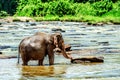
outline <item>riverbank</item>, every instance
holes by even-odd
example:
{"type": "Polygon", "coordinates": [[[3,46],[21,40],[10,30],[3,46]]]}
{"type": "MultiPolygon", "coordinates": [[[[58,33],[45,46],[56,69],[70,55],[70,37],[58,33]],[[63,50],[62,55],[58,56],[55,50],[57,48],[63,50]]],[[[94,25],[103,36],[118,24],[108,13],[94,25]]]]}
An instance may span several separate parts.
{"type": "Polygon", "coordinates": [[[109,16],[111,17],[107,16],[109,17],[103,17],[89,16],[66,16],[62,17],[54,16],[38,17],[22,17],[8,16],[9,17],[0,18],[0,23],[3,22],[33,22],[48,21],[62,21],[77,22],[84,22],[88,25],[91,25],[96,26],[96,25],[100,26],[104,24],[113,24],[117,25],[120,24],[120,17],[115,17],[109,16]]]}
{"type": "MultiPolygon", "coordinates": [[[[7,1],[0,2],[2,3],[1,6],[4,3],[3,7],[1,7],[0,16],[1,17],[5,16],[12,15],[13,21],[23,21],[27,22],[32,21],[38,21],[36,22],[43,21],[64,21],[84,22],[88,24],[88,25],[92,25],[97,26],[95,25],[112,24],[120,24],[120,1],[116,0],[117,1],[111,0],[102,0],[104,1],[99,0],[95,1],[87,0],[80,1],[74,0],[62,0],[58,1],[54,0],[50,1],[37,1],[37,0],[33,2],[34,1],[30,0],[26,2],[26,0],[19,1],[15,0],[12,1],[6,2],[7,1]],[[32,18],[26,20],[22,17],[19,18],[14,16],[26,16],[32,18]],[[11,3],[11,5],[6,5],[9,3],[11,3]],[[13,1],[14,1],[16,2],[14,3],[13,1]],[[6,9],[3,8],[6,7],[6,9]]],[[[11,19],[9,19],[8,22],[11,22],[11,19]]]]}

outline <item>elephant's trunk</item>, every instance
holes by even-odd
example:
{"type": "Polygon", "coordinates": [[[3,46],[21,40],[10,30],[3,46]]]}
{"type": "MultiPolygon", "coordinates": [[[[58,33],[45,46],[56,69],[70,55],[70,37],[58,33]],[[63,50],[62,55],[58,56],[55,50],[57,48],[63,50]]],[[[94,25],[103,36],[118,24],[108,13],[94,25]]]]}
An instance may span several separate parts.
{"type": "Polygon", "coordinates": [[[62,43],[62,47],[61,52],[64,57],[68,59],[72,59],[72,57],[66,53],[65,47],[64,43],[62,43]]]}
{"type": "Polygon", "coordinates": [[[69,59],[73,59],[72,58],[71,56],[67,54],[65,50],[62,50],[61,52],[65,58],[69,59]]]}

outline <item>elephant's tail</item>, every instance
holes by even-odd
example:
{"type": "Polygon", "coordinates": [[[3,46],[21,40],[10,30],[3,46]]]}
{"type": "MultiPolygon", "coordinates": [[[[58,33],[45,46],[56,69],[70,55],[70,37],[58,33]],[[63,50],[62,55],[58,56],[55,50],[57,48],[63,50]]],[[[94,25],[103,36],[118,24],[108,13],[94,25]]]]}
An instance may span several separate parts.
{"type": "Polygon", "coordinates": [[[20,46],[19,44],[18,51],[18,59],[17,64],[21,63],[20,62],[20,46]]]}
{"type": "Polygon", "coordinates": [[[24,39],[20,42],[18,49],[18,59],[17,64],[21,63],[20,62],[20,57],[21,49],[20,48],[22,43],[24,39]]]}

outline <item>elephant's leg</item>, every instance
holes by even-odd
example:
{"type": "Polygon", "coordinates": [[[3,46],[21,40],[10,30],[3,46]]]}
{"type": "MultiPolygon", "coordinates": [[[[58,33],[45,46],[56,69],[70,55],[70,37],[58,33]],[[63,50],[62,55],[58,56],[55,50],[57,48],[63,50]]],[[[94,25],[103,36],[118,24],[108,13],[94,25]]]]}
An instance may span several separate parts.
{"type": "Polygon", "coordinates": [[[23,63],[22,65],[28,65],[29,58],[28,60],[27,57],[24,55],[22,55],[22,59],[23,63]]]}
{"type": "Polygon", "coordinates": [[[43,62],[44,58],[42,59],[40,59],[38,65],[43,65],[43,62]]]}
{"type": "Polygon", "coordinates": [[[22,63],[23,66],[28,65],[28,61],[30,60],[23,61],[23,65],[22,63]]]}
{"type": "Polygon", "coordinates": [[[53,65],[54,63],[54,53],[52,52],[53,53],[48,53],[49,61],[49,65],[53,65]]]}
{"type": "Polygon", "coordinates": [[[53,65],[54,63],[54,51],[53,53],[54,46],[52,45],[48,45],[47,50],[49,61],[49,65],[53,65]]]}

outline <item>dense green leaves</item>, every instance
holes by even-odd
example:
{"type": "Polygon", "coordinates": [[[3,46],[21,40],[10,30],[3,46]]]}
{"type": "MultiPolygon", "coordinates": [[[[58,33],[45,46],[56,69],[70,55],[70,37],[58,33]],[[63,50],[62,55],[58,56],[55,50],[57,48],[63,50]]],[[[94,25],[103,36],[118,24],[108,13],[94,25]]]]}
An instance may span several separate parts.
{"type": "Polygon", "coordinates": [[[0,15],[1,17],[5,17],[9,15],[8,14],[6,11],[0,11],[0,15]]]}
{"type": "Polygon", "coordinates": [[[61,1],[57,1],[51,2],[49,3],[48,12],[53,15],[63,16],[64,15],[74,15],[75,14],[75,10],[73,9],[71,5],[73,5],[67,1],[59,0],[61,1]]]}
{"type": "Polygon", "coordinates": [[[32,2],[28,1],[26,4],[26,1],[24,5],[23,2],[20,2],[18,7],[17,10],[17,15],[21,16],[25,16],[23,15],[28,16],[39,16],[54,15],[62,16],[65,15],[74,15],[75,14],[75,10],[71,8],[73,7],[71,6],[72,4],[67,1],[59,0],[61,1],[53,1],[48,3],[38,2],[37,0],[33,2],[31,1],[32,2]]]}
{"type": "Polygon", "coordinates": [[[0,0],[0,11],[4,11],[10,14],[11,15],[15,14],[18,1],[19,0],[0,0]]]}
{"type": "Polygon", "coordinates": [[[65,16],[78,16],[82,15],[99,16],[111,15],[115,14],[115,16],[120,16],[119,14],[120,12],[120,0],[0,0],[0,14],[1,16],[11,14],[9,15],[26,16],[40,17],[51,16],[56,16],[60,17],[65,16]]]}
{"type": "Polygon", "coordinates": [[[118,2],[114,4],[112,10],[111,10],[105,14],[107,15],[116,17],[120,17],[120,1],[118,1],[118,2]]]}
{"type": "Polygon", "coordinates": [[[112,7],[112,2],[108,0],[102,0],[104,1],[99,1],[92,4],[92,5],[94,9],[95,15],[97,16],[101,16],[106,13],[110,11],[111,9],[112,11],[113,5],[112,7]]]}

